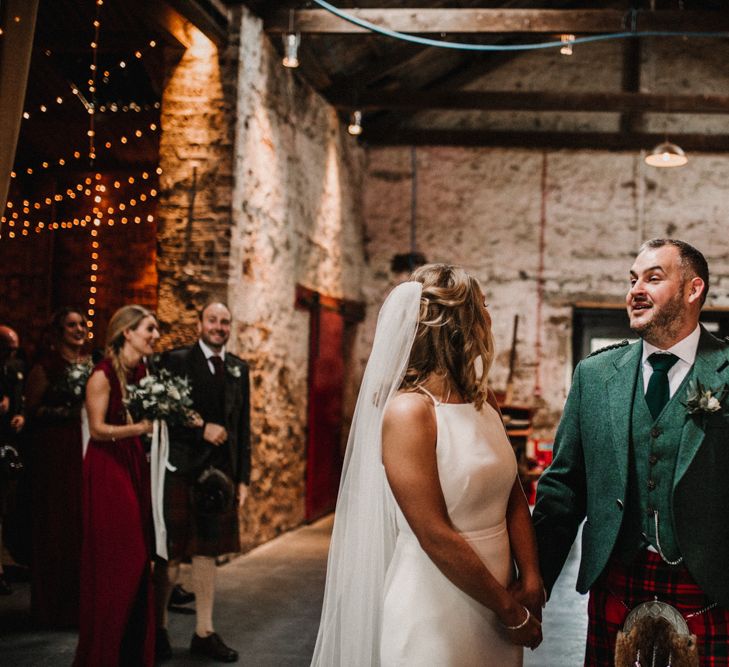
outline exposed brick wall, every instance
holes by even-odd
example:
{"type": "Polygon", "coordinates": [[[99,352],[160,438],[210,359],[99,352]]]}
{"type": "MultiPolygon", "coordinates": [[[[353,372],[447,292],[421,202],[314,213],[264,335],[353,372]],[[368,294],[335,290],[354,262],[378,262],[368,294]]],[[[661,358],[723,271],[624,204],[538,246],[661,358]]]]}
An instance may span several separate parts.
{"type": "Polygon", "coordinates": [[[39,340],[39,335],[46,323],[51,309],[51,288],[52,278],[50,270],[53,254],[53,240],[50,234],[40,236],[23,237],[15,239],[3,238],[0,242],[0,323],[9,325],[18,331],[22,346],[29,352],[33,351],[39,340]]]}
{"type": "MultiPolygon", "coordinates": [[[[154,215],[155,204],[152,198],[127,209],[129,222],[122,224],[118,215],[113,226],[103,225],[97,228],[90,226],[48,231],[10,238],[7,233],[0,243],[0,322],[7,322],[17,328],[25,347],[32,352],[40,341],[45,326],[54,310],[65,305],[77,306],[86,311],[89,297],[92,239],[99,241],[97,267],[97,285],[92,347],[103,347],[106,325],[115,310],[128,303],[139,303],[154,309],[157,304],[156,246],[156,224],[147,220],[148,215],[154,215]],[[92,238],[91,229],[97,229],[98,236],[92,238]],[[135,216],[142,222],[135,225],[135,216]]],[[[118,206],[118,201],[126,202],[139,191],[148,191],[154,184],[154,177],[149,179],[150,186],[115,189],[112,183],[128,178],[129,173],[104,172],[99,182],[107,185],[103,206],[118,206]]],[[[68,219],[88,213],[86,203],[72,203],[59,212],[59,219],[68,219]]],[[[32,201],[39,198],[33,194],[46,192],[40,183],[35,190],[26,190],[23,195],[32,201]]],[[[76,172],[67,177],[76,182],[94,175],[76,172]]]]}
{"type": "Polygon", "coordinates": [[[160,180],[161,192],[158,211],[159,229],[159,313],[163,336],[162,345],[167,347],[191,342],[195,338],[197,311],[209,298],[225,299],[228,287],[231,216],[232,167],[237,50],[237,39],[223,54],[198,30],[191,27],[189,36],[193,44],[177,63],[170,63],[171,70],[162,98],[161,115],[160,165],[163,170],[160,180]]]}

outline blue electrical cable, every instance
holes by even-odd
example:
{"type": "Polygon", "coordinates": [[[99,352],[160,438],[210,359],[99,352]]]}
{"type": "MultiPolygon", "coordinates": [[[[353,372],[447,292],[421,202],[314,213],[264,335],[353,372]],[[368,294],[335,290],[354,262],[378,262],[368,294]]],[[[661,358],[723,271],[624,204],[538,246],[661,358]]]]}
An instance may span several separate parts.
{"type": "MultiPolygon", "coordinates": [[[[396,39],[413,43],[440,48],[446,48],[469,51],[526,51],[562,47],[565,43],[555,41],[516,45],[474,44],[431,39],[388,29],[351,15],[324,0],[312,0],[315,4],[344,20],[372,32],[396,39]]],[[[714,38],[729,37],[729,32],[694,32],[672,31],[624,31],[626,32],[610,33],[581,37],[569,40],[569,44],[577,44],[628,38],[645,37],[701,37],[714,38]]]]}

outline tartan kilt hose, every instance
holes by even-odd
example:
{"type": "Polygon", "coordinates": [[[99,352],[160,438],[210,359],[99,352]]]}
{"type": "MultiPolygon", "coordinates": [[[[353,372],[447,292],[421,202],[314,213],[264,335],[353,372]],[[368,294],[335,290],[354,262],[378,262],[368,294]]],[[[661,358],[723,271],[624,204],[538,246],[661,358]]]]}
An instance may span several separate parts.
{"type": "Polygon", "coordinates": [[[240,551],[237,502],[229,513],[212,516],[202,516],[195,513],[192,498],[192,490],[194,482],[186,475],[176,474],[168,472],[165,478],[165,487],[164,510],[168,541],[169,560],[175,560],[195,556],[207,556],[212,557],[240,551]]]}
{"type": "Polygon", "coordinates": [[[641,603],[656,599],[674,606],[686,619],[690,632],[696,635],[701,667],[729,667],[729,609],[717,607],[702,613],[697,613],[712,604],[696,584],[684,565],[671,566],[662,561],[659,554],[643,549],[629,566],[612,557],[605,571],[591,589],[588,606],[588,629],[584,667],[614,667],[614,652],[617,633],[621,628],[630,610],[641,603]]]}

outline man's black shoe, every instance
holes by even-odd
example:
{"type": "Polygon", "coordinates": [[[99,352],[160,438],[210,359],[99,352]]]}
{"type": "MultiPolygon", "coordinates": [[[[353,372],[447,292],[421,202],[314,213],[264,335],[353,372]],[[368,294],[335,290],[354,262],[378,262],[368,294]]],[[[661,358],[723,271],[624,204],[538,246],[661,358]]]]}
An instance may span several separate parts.
{"type": "Polygon", "coordinates": [[[172,657],[172,650],[167,629],[163,628],[157,628],[156,632],[155,647],[155,658],[156,662],[160,662],[168,660],[172,657]]]}
{"type": "Polygon", "coordinates": [[[194,633],[191,641],[190,650],[192,654],[204,655],[217,661],[231,663],[238,661],[238,653],[224,643],[217,633],[213,633],[203,638],[194,633]]]}
{"type": "Polygon", "coordinates": [[[178,584],[173,588],[168,605],[185,605],[195,601],[195,593],[185,590],[182,585],[178,584]]]}
{"type": "Polygon", "coordinates": [[[8,595],[12,594],[12,589],[9,584],[4,575],[5,574],[0,574],[0,595],[8,595]]]}

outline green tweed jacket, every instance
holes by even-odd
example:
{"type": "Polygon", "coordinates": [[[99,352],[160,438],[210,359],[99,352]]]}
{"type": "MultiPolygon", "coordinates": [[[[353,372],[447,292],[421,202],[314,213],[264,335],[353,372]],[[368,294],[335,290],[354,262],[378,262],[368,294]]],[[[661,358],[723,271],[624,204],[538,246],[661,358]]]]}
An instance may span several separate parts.
{"type": "MultiPolygon", "coordinates": [[[[576,589],[585,594],[602,573],[615,546],[624,516],[625,497],[627,492],[631,410],[643,345],[639,342],[590,356],[578,364],[555,440],[553,462],[539,481],[536,505],[533,515],[539,550],[539,559],[546,588],[549,593],[563,566],[580,524],[584,518],[581,561],[576,589]]],[[[685,413],[672,490],[673,529],[686,566],[697,583],[711,599],[729,608],[729,401],[727,397],[721,411],[696,415],[685,413]]],[[[729,384],[729,345],[715,338],[702,328],[693,374],[706,388],[719,389],[729,384]]]]}

